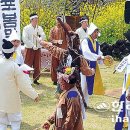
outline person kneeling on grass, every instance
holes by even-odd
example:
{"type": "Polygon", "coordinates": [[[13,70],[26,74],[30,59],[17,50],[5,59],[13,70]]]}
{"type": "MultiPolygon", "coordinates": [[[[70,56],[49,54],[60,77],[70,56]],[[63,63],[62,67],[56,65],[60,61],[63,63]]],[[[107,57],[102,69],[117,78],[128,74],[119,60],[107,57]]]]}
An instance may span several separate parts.
{"type": "Polygon", "coordinates": [[[32,87],[29,80],[26,80],[26,76],[25,75],[19,67],[14,61],[12,57],[13,55],[14,49],[15,51],[14,46],[10,41],[4,40],[3,39],[2,52],[4,56],[0,60],[0,99],[0,130],[7,130],[7,127],[10,123],[12,130],[20,130],[21,118],[22,118],[21,113],[21,105],[20,94],[19,92],[21,91],[31,98],[35,100],[34,101],[38,102],[39,101],[39,97],[37,93],[32,87]]]}
{"type": "Polygon", "coordinates": [[[78,75],[78,71],[76,67],[69,67],[65,66],[62,68],[58,68],[58,82],[60,85],[60,87],[63,91],[61,95],[60,96],[59,101],[57,105],[55,113],[50,117],[49,118],[44,124],[43,122],[42,128],[48,130],[53,123],[54,125],[53,130],[83,130],[83,123],[82,114],[81,105],[83,102],[80,94],[78,90],[75,85],[77,80],[78,75]]]}

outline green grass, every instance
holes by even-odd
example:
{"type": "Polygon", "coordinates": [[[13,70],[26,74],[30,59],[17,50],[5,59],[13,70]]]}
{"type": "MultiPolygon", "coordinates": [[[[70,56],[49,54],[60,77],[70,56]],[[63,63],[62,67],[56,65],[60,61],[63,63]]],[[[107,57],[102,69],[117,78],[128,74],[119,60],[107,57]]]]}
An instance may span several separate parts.
{"type": "MultiPolygon", "coordinates": [[[[37,86],[33,86],[40,95],[41,99],[39,103],[35,103],[29,98],[22,94],[21,93],[22,103],[22,107],[23,119],[21,127],[21,130],[32,130],[38,127],[52,114],[55,109],[56,103],[57,101],[54,94],[55,92],[55,86],[53,86],[51,80],[49,76],[47,76],[43,75],[40,80],[40,82],[44,85],[39,87],[37,86]]],[[[92,107],[92,109],[88,109],[87,112],[87,120],[84,121],[84,124],[85,130],[114,130],[114,123],[112,123],[112,115],[116,114],[112,112],[112,107],[107,111],[102,113],[100,112],[95,111],[94,108],[95,104],[101,102],[106,102],[110,104],[110,107],[113,101],[116,100],[118,101],[118,99],[106,96],[97,96],[95,95],[90,97],[90,107],[92,107]]],[[[104,85],[106,89],[106,90],[110,90],[118,88],[122,86],[123,78],[123,73],[119,73],[113,74],[114,68],[118,63],[116,61],[113,66],[111,68],[105,67],[107,66],[101,65],[100,68],[104,85]]]]}

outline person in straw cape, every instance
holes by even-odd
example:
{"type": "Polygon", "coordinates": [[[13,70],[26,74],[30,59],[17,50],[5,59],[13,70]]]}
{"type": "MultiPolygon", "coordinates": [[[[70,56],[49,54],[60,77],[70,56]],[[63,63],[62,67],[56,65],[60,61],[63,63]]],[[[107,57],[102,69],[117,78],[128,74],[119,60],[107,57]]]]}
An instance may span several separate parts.
{"type": "MultiPolygon", "coordinates": [[[[57,47],[53,45],[49,42],[41,41],[41,45],[48,50],[49,50],[50,53],[57,58],[60,59],[60,66],[62,66],[67,63],[68,64],[73,66],[73,67],[77,66],[79,69],[79,77],[77,81],[77,88],[81,89],[80,92],[82,93],[82,91],[80,83],[81,82],[80,79],[80,72],[81,72],[85,75],[90,76],[94,75],[95,71],[94,69],[89,67],[87,62],[84,57],[80,54],[79,46],[80,44],[80,40],[78,34],[71,31],[72,32],[68,32],[70,33],[70,38],[72,42],[73,43],[69,43],[69,45],[68,50],[65,50],[57,47]]],[[[84,98],[83,94],[82,94],[81,94],[83,98],[85,104],[86,104],[84,98]]]]}
{"type": "Polygon", "coordinates": [[[57,105],[56,110],[53,115],[49,117],[47,121],[44,124],[43,122],[42,128],[48,130],[53,123],[54,125],[54,130],[83,130],[83,125],[82,112],[81,108],[82,109],[81,105],[82,103],[82,99],[80,94],[75,84],[78,79],[79,72],[77,68],[76,67],[66,66],[61,66],[63,67],[59,67],[57,71],[58,71],[57,76],[58,74],[58,82],[60,85],[60,87],[63,91],[59,98],[59,101],[57,105]]]}
{"type": "MultiPolygon", "coordinates": [[[[53,27],[50,32],[49,38],[50,42],[54,43],[52,44],[58,47],[63,49],[67,49],[68,45],[68,41],[67,38],[68,38],[66,33],[61,25],[58,21],[57,19],[56,22],[56,26],[53,27]]],[[[51,70],[51,78],[53,82],[54,85],[57,85],[57,72],[56,70],[59,65],[59,61],[60,63],[59,59],[58,59],[52,55],[51,70]]],[[[57,16],[57,18],[60,18],[68,30],[69,31],[73,30],[71,28],[66,22],[65,16],[57,16]]]]}

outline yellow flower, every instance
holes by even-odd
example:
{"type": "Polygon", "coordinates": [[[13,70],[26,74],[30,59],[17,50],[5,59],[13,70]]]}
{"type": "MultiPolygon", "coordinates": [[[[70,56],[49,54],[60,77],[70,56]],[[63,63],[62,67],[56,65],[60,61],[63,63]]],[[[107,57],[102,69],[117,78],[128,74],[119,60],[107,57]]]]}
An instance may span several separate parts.
{"type": "Polygon", "coordinates": [[[67,67],[65,70],[65,74],[69,75],[70,73],[71,75],[72,69],[71,67],[67,67]]]}

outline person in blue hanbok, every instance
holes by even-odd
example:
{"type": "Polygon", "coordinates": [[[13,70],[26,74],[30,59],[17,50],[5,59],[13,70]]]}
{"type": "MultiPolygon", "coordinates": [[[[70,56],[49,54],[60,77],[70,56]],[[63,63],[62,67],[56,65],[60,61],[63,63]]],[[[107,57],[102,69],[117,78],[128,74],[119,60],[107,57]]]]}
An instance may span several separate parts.
{"type": "Polygon", "coordinates": [[[100,49],[100,46],[97,40],[98,36],[100,35],[99,30],[95,24],[91,23],[88,29],[88,38],[86,38],[82,41],[81,46],[81,50],[84,57],[88,62],[90,67],[95,69],[96,71],[95,75],[91,76],[86,76],[81,73],[81,86],[84,93],[84,96],[87,104],[88,106],[89,96],[90,95],[94,94],[93,93],[98,95],[102,95],[104,94],[104,90],[102,81],[99,69],[98,64],[99,63],[103,63],[102,62],[104,58],[104,56],[102,56],[102,53],[100,49]],[[98,63],[97,62],[98,60],[98,63]]]}

